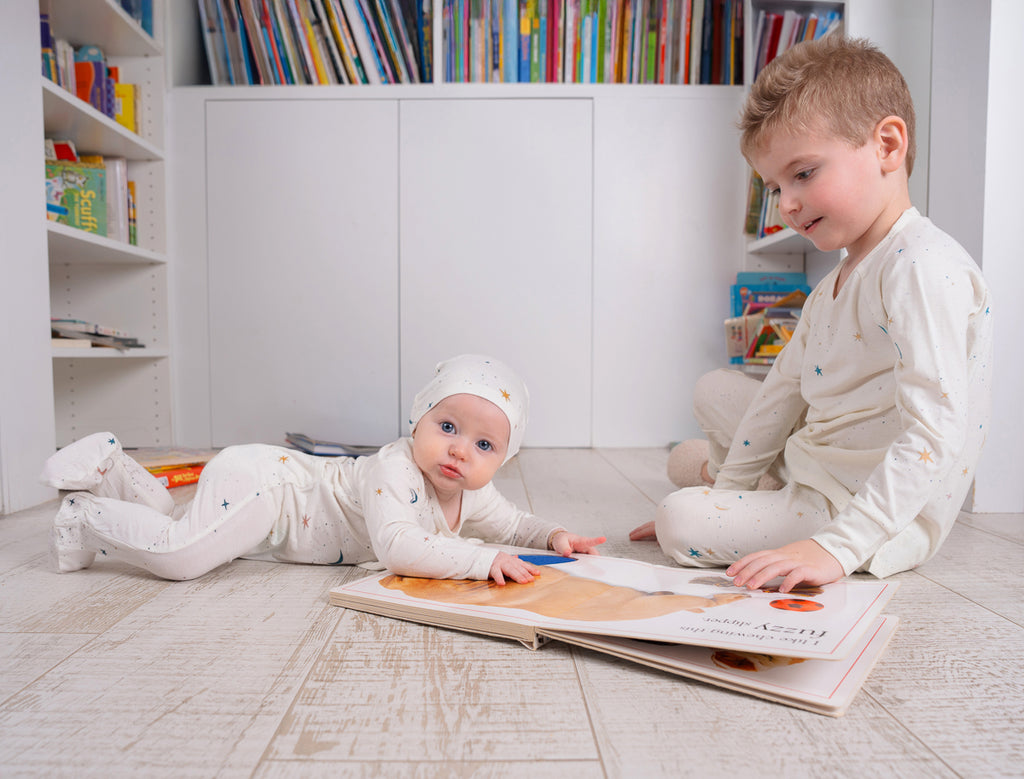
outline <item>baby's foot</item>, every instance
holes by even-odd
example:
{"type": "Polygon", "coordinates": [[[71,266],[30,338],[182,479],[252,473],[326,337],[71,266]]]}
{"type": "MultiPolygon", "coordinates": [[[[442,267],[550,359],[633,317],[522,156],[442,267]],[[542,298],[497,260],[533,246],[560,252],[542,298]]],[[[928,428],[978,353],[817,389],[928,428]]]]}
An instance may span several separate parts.
{"type": "Polygon", "coordinates": [[[51,564],[60,572],[70,572],[89,567],[95,559],[95,552],[87,549],[85,544],[82,527],[83,521],[83,501],[88,499],[88,493],[70,493],[64,497],[50,530],[49,543],[51,564]]]}
{"type": "Polygon", "coordinates": [[[114,455],[121,452],[121,447],[115,436],[110,433],[104,432],[90,435],[66,446],[50,457],[44,465],[40,478],[45,483],[62,490],[92,490],[101,484],[106,473],[112,465],[114,455]]]}
{"type": "Polygon", "coordinates": [[[63,448],[47,460],[40,477],[43,482],[62,490],[87,491],[99,497],[109,497],[149,506],[164,514],[171,514],[175,501],[159,481],[123,451],[120,443],[113,434],[104,432],[90,435],[63,448]]]}

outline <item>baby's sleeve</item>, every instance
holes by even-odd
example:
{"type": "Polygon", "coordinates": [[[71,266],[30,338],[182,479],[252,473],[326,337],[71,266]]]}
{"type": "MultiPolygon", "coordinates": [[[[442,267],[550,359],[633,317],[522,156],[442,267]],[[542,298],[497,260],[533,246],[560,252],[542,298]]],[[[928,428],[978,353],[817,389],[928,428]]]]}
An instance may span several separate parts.
{"type": "Polygon", "coordinates": [[[366,470],[361,491],[367,529],[376,557],[386,568],[396,574],[417,577],[486,580],[497,552],[454,535],[442,526],[443,520],[435,503],[427,495],[422,475],[412,462],[402,458],[383,459],[366,470]]]}

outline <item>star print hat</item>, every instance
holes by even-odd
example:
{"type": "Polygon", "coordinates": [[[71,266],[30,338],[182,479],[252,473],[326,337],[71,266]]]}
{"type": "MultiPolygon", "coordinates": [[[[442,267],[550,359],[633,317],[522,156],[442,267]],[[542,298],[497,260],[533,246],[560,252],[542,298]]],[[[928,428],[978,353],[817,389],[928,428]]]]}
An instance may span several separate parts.
{"type": "Polygon", "coordinates": [[[435,369],[435,376],[414,398],[410,418],[410,432],[414,430],[419,421],[429,409],[447,397],[458,394],[475,395],[491,402],[504,412],[510,423],[510,436],[505,462],[511,459],[519,450],[527,424],[529,400],[527,388],[520,378],[507,366],[498,360],[482,355],[464,354],[439,363],[435,369]]]}

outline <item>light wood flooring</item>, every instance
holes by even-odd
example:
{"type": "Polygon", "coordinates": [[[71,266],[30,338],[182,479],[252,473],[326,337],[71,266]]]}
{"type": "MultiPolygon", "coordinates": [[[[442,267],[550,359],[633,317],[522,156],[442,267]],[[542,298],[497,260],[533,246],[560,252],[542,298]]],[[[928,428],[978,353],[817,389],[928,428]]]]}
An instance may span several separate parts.
{"type": "MultiPolygon", "coordinates": [[[[329,606],[328,589],[365,572],[361,570],[237,561],[193,582],[169,583],[127,567],[99,562],[88,570],[60,575],[48,569],[46,533],[56,502],[0,518],[0,777],[558,777],[1024,777],[1024,517],[1016,515],[963,516],[938,556],[918,570],[896,576],[902,585],[887,610],[902,619],[893,641],[845,717],[834,719],[777,705],[565,646],[551,645],[533,653],[519,644],[394,621],[329,606]]],[[[499,486],[511,499],[583,533],[608,535],[605,553],[666,563],[656,545],[629,543],[627,530],[653,517],[655,502],[672,489],[664,474],[665,450],[533,450],[525,450],[499,474],[499,486]]]]}

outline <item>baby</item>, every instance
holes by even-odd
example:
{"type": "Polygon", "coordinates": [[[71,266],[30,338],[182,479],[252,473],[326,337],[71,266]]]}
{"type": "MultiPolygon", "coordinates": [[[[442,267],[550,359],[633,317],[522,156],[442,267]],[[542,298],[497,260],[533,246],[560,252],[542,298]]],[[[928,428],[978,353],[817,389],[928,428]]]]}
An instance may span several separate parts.
{"type": "Polygon", "coordinates": [[[75,490],[64,498],[51,531],[51,554],[59,571],[74,571],[92,564],[96,556],[128,562],[165,579],[190,580],[238,557],[313,564],[379,564],[404,576],[530,582],[540,569],[517,557],[472,541],[551,549],[560,554],[591,553],[606,539],[582,537],[515,507],[491,483],[496,471],[519,451],[528,417],[528,392],[522,381],[502,362],[478,355],[463,355],[440,363],[431,382],[415,397],[410,418],[410,435],[384,446],[377,454],[361,458],[324,458],[281,447],[259,444],[227,447],[206,464],[191,502],[177,506],[167,489],[126,454],[111,433],[94,434],[58,451],[44,466],[42,481],[63,490],[75,490]]]}

